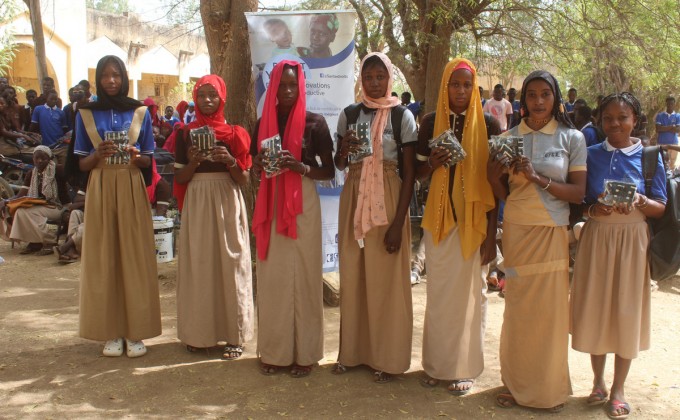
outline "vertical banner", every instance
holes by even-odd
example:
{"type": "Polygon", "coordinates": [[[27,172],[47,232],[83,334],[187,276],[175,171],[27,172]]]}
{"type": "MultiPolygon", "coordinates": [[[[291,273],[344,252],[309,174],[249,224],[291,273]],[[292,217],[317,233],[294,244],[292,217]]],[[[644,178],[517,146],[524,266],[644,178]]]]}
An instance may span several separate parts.
{"type": "MultiPolygon", "coordinates": [[[[354,11],[337,10],[333,11],[309,11],[246,13],[248,25],[258,119],[261,115],[272,69],[280,60],[289,59],[297,60],[303,65],[306,81],[306,98],[307,110],[321,115],[325,118],[332,134],[336,132],[338,117],[343,108],[354,102],[354,85],[355,49],[354,32],[356,16],[354,11]]],[[[338,270],[338,254],[337,237],[339,196],[344,178],[342,173],[336,172],[336,180],[317,182],[321,202],[322,218],[322,239],[324,259],[323,266],[325,272],[338,270]]]]}

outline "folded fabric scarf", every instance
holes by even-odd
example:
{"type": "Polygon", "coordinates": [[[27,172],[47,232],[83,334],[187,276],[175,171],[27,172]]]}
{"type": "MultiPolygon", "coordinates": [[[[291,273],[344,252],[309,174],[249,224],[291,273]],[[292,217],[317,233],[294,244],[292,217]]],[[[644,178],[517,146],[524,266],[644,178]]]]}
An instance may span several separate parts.
{"type": "MultiPolygon", "coordinates": [[[[302,178],[299,173],[288,171],[273,178],[268,178],[262,173],[253,219],[253,230],[256,240],[258,257],[264,261],[267,256],[273,218],[273,209],[275,186],[277,194],[276,219],[277,233],[296,239],[297,235],[297,215],[302,213],[302,178]]],[[[299,95],[295,104],[289,113],[285,131],[282,136],[282,147],[290,152],[298,161],[302,161],[302,143],[306,120],[306,94],[304,72],[301,64],[291,60],[282,60],[275,66],[270,77],[270,82],[267,90],[262,114],[257,135],[258,152],[261,148],[261,141],[279,134],[277,102],[277,93],[285,65],[297,68],[298,89],[299,95]]]]}
{"type": "MultiPolygon", "coordinates": [[[[362,70],[366,60],[374,56],[381,58],[388,72],[388,85],[384,96],[380,98],[372,98],[366,95],[363,89],[361,94],[362,104],[368,108],[378,110],[371,124],[371,138],[373,150],[373,155],[363,159],[360,178],[358,198],[353,221],[354,239],[359,240],[363,239],[368,231],[374,227],[387,225],[389,223],[385,206],[383,175],[383,150],[382,145],[383,133],[391,114],[391,109],[400,104],[400,99],[391,96],[393,72],[393,67],[391,62],[385,54],[378,52],[373,52],[365,56],[361,63],[362,70]]],[[[358,80],[362,80],[361,73],[358,80]]]]}
{"type": "MultiPolygon", "coordinates": [[[[487,130],[481,103],[475,66],[466,59],[456,58],[446,65],[441,81],[434,126],[433,138],[450,128],[450,112],[448,94],[448,84],[452,73],[461,67],[471,72],[473,76],[472,95],[466,112],[462,139],[461,143],[467,155],[465,159],[457,164],[451,196],[455,209],[464,259],[468,259],[479,247],[486,237],[487,221],[486,213],[495,207],[495,200],[486,175],[486,167],[489,155],[487,130]]],[[[429,193],[421,226],[431,232],[435,245],[447,236],[456,225],[448,193],[449,189],[449,173],[452,169],[441,166],[432,173],[429,193]]]]}

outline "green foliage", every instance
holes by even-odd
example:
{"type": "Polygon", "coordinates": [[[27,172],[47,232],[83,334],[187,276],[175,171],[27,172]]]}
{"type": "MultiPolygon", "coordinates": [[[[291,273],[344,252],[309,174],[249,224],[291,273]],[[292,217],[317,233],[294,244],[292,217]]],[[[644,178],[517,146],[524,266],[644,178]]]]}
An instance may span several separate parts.
{"type": "Polygon", "coordinates": [[[163,0],[163,6],[167,9],[166,18],[169,23],[173,25],[186,25],[191,28],[202,25],[200,10],[200,4],[199,0],[163,0]]]}
{"type": "Polygon", "coordinates": [[[134,8],[130,5],[128,0],[86,0],[86,6],[97,10],[111,13],[120,14],[127,12],[134,11],[134,8]]]}
{"type": "Polygon", "coordinates": [[[16,46],[13,35],[4,25],[12,20],[19,13],[23,10],[23,3],[19,2],[19,0],[5,0],[0,5],[0,75],[4,77],[9,75],[10,66],[14,59],[16,46]]]}

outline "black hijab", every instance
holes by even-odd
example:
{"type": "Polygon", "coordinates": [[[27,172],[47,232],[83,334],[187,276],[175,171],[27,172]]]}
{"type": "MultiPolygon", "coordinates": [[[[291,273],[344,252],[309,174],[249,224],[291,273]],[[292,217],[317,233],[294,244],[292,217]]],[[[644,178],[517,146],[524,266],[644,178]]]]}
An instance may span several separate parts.
{"type": "Polygon", "coordinates": [[[521,109],[524,117],[529,117],[529,112],[526,103],[526,89],[528,84],[532,81],[538,79],[545,81],[550,86],[555,99],[553,105],[552,116],[559,122],[570,128],[575,128],[565,111],[563,104],[563,98],[557,81],[553,75],[547,71],[543,70],[536,70],[531,73],[524,79],[522,87],[520,102],[521,109]]]}
{"type": "Polygon", "coordinates": [[[144,105],[140,101],[128,97],[129,89],[129,80],[126,68],[124,62],[116,56],[112,55],[108,55],[101,58],[97,65],[95,78],[96,83],[97,101],[83,105],[81,108],[96,110],[108,110],[113,109],[119,111],[126,111],[133,110],[144,105]],[[112,96],[108,95],[101,84],[101,79],[105,66],[110,63],[112,63],[119,68],[122,80],[121,88],[118,95],[112,96]]]}
{"type": "MultiPolygon", "coordinates": [[[[97,64],[96,73],[96,77],[97,101],[86,104],[77,108],[81,109],[126,111],[133,110],[143,105],[143,103],[127,96],[129,92],[129,80],[126,68],[124,62],[116,56],[112,55],[108,55],[101,58],[97,64]],[[104,69],[108,63],[113,63],[120,69],[122,81],[121,88],[117,95],[113,96],[108,95],[101,84],[101,78],[104,69]]],[[[87,174],[81,173],[79,166],[79,159],[75,156],[74,151],[76,135],[76,129],[74,127],[65,165],[65,171],[70,183],[81,185],[86,184],[87,174]]],[[[142,168],[141,170],[146,186],[151,185],[152,170],[153,163],[147,168],[142,168]]]]}

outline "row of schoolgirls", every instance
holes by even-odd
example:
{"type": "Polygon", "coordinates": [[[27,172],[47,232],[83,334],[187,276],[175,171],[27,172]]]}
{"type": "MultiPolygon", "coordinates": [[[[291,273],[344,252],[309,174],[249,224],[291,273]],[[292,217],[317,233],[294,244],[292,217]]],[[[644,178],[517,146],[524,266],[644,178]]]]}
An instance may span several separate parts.
{"type": "MultiPolygon", "coordinates": [[[[408,209],[415,179],[431,179],[423,219],[428,275],[422,361],[422,386],[435,387],[442,383],[452,395],[468,394],[484,368],[485,268],[496,254],[497,201],[505,201],[503,244],[507,281],[500,349],[501,379],[507,390],[495,398],[500,407],[525,406],[560,411],[571,392],[567,361],[569,332],[574,349],[591,354],[595,382],[588,404],[608,404],[608,414],[619,419],[631,411],[625,401],[624,384],[632,359],[649,347],[650,282],[645,250],[649,241],[644,218],[661,216],[665,202],[664,171],[659,169],[649,191],[641,179],[641,143],[629,135],[641,113],[637,100],[630,94],[611,95],[603,101],[600,119],[608,140],[587,149],[582,133],[574,129],[564,111],[558,83],[550,73],[538,70],[526,76],[521,91],[522,122],[507,133],[524,139],[524,155],[514,157],[489,155],[488,138],[501,130],[482,112],[475,66],[466,59],[454,59],[444,67],[435,112],[424,116],[419,131],[411,113],[403,110],[392,96],[392,62],[382,53],[370,53],[361,61],[361,101],[340,113],[336,147],[323,117],[306,110],[304,72],[297,61],[281,61],[273,70],[261,117],[251,136],[241,127],[226,123],[222,114],[228,98],[224,81],[216,75],[203,76],[194,87],[195,119],[177,136],[175,182],[182,187],[177,196],[182,211],[177,282],[178,337],[191,353],[223,343],[223,359],[236,360],[253,334],[254,315],[251,270],[257,271],[258,352],[261,373],[271,375],[284,370],[294,377],[305,377],[323,357],[321,218],[315,181],[333,178],[335,168],[348,171],[340,199],[339,238],[341,292],[339,354],[331,372],[339,375],[360,364],[372,368],[375,382],[386,383],[410,368],[413,318],[410,278],[410,231],[408,209]],[[568,233],[569,203],[584,203],[588,220],[581,234],[570,299],[568,233]],[[638,182],[633,206],[600,204],[604,180],[625,178],[638,182]],[[263,174],[262,140],[280,134],[286,153],[279,163],[289,171],[269,179],[263,174]],[[449,149],[428,146],[428,140],[452,129],[466,153],[465,159],[453,166],[449,149]],[[187,130],[210,126],[219,141],[208,158],[191,144],[187,130]],[[354,123],[369,123],[373,154],[358,162],[347,158],[360,147],[354,123]],[[240,189],[252,175],[261,179],[251,226],[240,189]],[[614,380],[610,390],[603,376],[606,353],[616,353],[614,380]],[[253,230],[256,243],[256,267],[251,266],[249,230],[253,230]]],[[[86,206],[87,224],[83,247],[80,304],[80,336],[105,342],[104,355],[136,357],[147,353],[142,340],[161,334],[160,306],[150,213],[142,175],[154,150],[150,118],[139,102],[128,98],[128,80],[124,64],[114,56],[102,57],[95,72],[99,99],[77,117],[75,149],[81,170],[90,172],[86,206]],[[106,164],[116,146],[102,138],[105,131],[128,130],[133,153],[130,165],[106,164]]]]}

